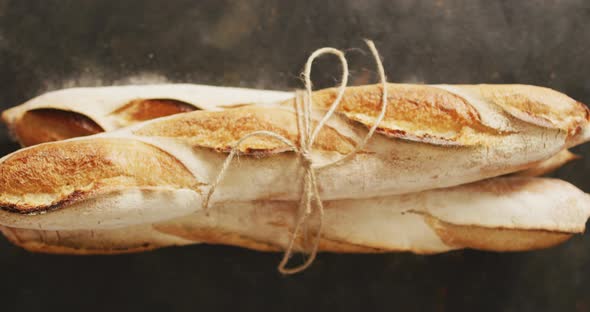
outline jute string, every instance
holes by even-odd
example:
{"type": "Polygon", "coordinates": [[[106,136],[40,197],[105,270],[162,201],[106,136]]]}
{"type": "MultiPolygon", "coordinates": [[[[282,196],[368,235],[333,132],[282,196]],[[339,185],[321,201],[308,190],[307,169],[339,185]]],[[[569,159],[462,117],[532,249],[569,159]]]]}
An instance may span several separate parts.
{"type": "Polygon", "coordinates": [[[275,132],[269,131],[256,131],[248,134],[239,139],[232,147],[230,152],[223,164],[219,173],[203,201],[203,210],[208,213],[210,199],[219,184],[223,179],[233,159],[239,152],[239,148],[244,141],[255,136],[264,136],[273,138],[282,142],[299,155],[303,173],[302,195],[299,204],[299,215],[282,259],[278,267],[279,271],[284,274],[292,274],[300,272],[309,267],[316,258],[321,237],[324,209],[320,196],[317,182],[316,171],[346,161],[352,157],[365,146],[376,130],[384,117],[387,109],[387,90],[386,79],[383,66],[377,50],[371,40],[365,40],[375,60],[382,85],[382,104],[380,113],[366,135],[357,145],[354,150],[337,160],[326,164],[318,165],[314,164],[311,153],[316,138],[322,128],[333,114],[342,100],[348,81],[349,74],[347,61],[342,51],[328,47],[319,49],[312,53],[306,62],[303,74],[306,92],[298,90],[295,94],[295,102],[299,135],[299,146],[287,138],[275,132]],[[342,76],[336,99],[332,103],[328,111],[312,131],[312,94],[311,71],[314,60],[323,54],[332,54],[338,57],[342,66],[342,76]],[[293,267],[286,267],[293,253],[294,246],[302,226],[312,213],[314,206],[317,210],[318,217],[318,224],[309,255],[303,264],[293,267]]]}

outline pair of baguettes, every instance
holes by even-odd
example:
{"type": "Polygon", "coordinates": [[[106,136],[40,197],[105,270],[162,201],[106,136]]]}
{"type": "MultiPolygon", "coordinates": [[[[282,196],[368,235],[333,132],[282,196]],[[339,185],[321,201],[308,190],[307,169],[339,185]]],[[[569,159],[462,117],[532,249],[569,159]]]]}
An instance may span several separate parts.
{"type": "MultiPolygon", "coordinates": [[[[49,93],[3,113],[3,118],[23,145],[80,137],[23,149],[0,159],[0,222],[4,234],[14,243],[34,251],[66,253],[119,253],[202,242],[234,245],[261,250],[284,250],[296,218],[301,165],[296,154],[281,142],[260,136],[242,144],[240,156],[214,194],[209,217],[201,211],[201,202],[217,175],[231,145],[246,134],[259,130],[275,131],[297,143],[298,131],[292,93],[187,85],[144,86],[72,89],[49,93]],[[197,111],[155,119],[149,119],[193,110],[197,111]]],[[[590,197],[572,185],[555,179],[498,176],[517,172],[527,176],[538,175],[571,159],[568,148],[586,142],[590,135],[588,110],[584,105],[554,90],[522,85],[422,85],[388,84],[388,110],[375,135],[364,149],[347,162],[317,171],[321,196],[326,207],[320,250],[340,252],[411,251],[421,253],[434,253],[463,248],[503,251],[528,250],[553,246],[582,231],[590,212],[590,197]]],[[[337,113],[320,132],[313,149],[314,163],[334,161],[351,150],[373,124],[381,106],[381,86],[348,87],[337,113]]],[[[313,92],[315,124],[337,95],[334,88],[313,92]]],[[[301,237],[294,248],[305,251],[307,242],[301,237]]]]}

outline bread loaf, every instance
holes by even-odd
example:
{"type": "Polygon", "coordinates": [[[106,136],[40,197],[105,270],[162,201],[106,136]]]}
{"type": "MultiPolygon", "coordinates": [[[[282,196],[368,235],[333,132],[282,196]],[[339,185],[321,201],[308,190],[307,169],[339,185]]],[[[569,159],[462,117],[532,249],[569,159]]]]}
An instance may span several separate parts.
{"type": "MultiPolygon", "coordinates": [[[[426,254],[436,253],[465,248],[495,251],[516,251],[546,248],[564,241],[575,234],[582,233],[590,213],[590,197],[565,181],[542,178],[496,178],[466,185],[411,194],[365,199],[325,201],[324,227],[319,250],[330,252],[378,252],[407,251],[426,254]]],[[[150,249],[199,243],[231,245],[265,251],[279,251],[285,248],[297,214],[297,202],[264,201],[218,203],[211,209],[209,217],[195,205],[195,212],[166,221],[107,229],[96,229],[87,224],[88,228],[44,230],[14,228],[17,224],[1,227],[2,232],[13,242],[31,251],[57,253],[92,254],[104,254],[143,251],[150,249]]],[[[298,250],[306,250],[304,236],[300,236],[294,247],[298,250]]],[[[313,215],[309,227],[312,233],[315,228],[313,215]]],[[[28,216],[34,219],[42,216],[28,216]]]]}

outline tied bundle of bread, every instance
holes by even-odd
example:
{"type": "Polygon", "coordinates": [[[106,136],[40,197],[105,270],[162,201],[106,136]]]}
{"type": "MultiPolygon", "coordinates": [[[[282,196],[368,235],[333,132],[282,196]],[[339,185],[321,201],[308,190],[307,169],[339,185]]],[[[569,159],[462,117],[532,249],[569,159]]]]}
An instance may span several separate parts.
{"type": "MultiPolygon", "coordinates": [[[[467,248],[492,251],[522,251],[552,247],[583,231],[590,212],[590,196],[563,180],[537,177],[575,158],[567,149],[590,140],[590,116],[586,106],[559,92],[541,87],[522,85],[420,85],[391,83],[346,87],[333,116],[319,129],[308,158],[318,167],[314,174],[323,211],[313,210],[299,236],[292,233],[301,216],[302,178],[301,170],[304,159],[285,142],[269,136],[253,136],[235,146],[236,142],[255,131],[272,132],[300,145],[301,115],[294,93],[191,85],[159,85],[68,89],[45,94],[4,112],[2,117],[16,138],[26,147],[0,159],[0,229],[10,241],[31,251],[79,254],[115,254],[199,243],[232,245],[263,251],[281,251],[291,247],[294,251],[308,252],[321,223],[318,251],[347,253],[410,252],[429,254],[467,248]],[[377,130],[360,150],[333,166],[321,167],[351,153],[373,127],[377,130]],[[218,177],[231,151],[237,153],[236,159],[227,167],[222,180],[218,177]],[[378,120],[385,101],[387,105],[382,119],[378,120]],[[212,193],[208,210],[202,207],[212,193]]],[[[339,95],[338,87],[313,92],[309,98],[311,129],[316,127],[339,95]]]]}

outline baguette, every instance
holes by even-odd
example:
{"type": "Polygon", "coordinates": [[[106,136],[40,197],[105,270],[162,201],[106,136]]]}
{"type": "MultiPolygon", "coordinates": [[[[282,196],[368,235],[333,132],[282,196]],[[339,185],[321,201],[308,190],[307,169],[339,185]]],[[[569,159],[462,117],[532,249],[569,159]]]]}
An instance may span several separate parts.
{"type": "MultiPolygon", "coordinates": [[[[514,131],[509,119],[513,117],[539,126],[564,130],[574,133],[583,130],[589,117],[586,106],[556,91],[546,88],[522,85],[426,85],[390,84],[390,115],[396,115],[383,128],[388,134],[423,141],[428,139],[449,144],[458,144],[454,138],[466,126],[475,126],[474,130],[490,128],[496,131],[514,131]],[[426,130],[423,134],[418,130],[426,130]]],[[[195,110],[218,110],[223,108],[263,102],[268,103],[286,101],[289,106],[292,93],[288,92],[183,84],[126,86],[64,89],[43,94],[23,104],[3,112],[2,119],[15,132],[29,135],[28,140],[44,142],[42,138],[35,138],[34,131],[40,131],[39,126],[49,129],[63,127],[72,127],[89,134],[114,130],[154,118],[195,110]],[[33,130],[30,122],[38,123],[33,130]]],[[[350,87],[340,111],[353,120],[370,125],[377,112],[379,91],[377,86],[350,87]]],[[[314,92],[316,106],[327,108],[336,96],[336,88],[314,92]]],[[[68,138],[76,136],[73,132],[68,138]]]]}
{"type": "Polygon", "coordinates": [[[3,112],[2,118],[18,141],[24,146],[94,134],[117,129],[143,121],[169,115],[197,110],[218,110],[227,107],[259,102],[280,101],[292,97],[291,93],[285,92],[185,84],[122,86],[66,89],[47,93],[32,99],[23,104],[3,112]]]}
{"type": "MultiPolygon", "coordinates": [[[[246,103],[263,102],[271,103],[289,98],[291,94],[287,92],[271,91],[183,84],[128,86],[66,89],[47,93],[37,97],[17,107],[5,111],[2,115],[2,119],[13,131],[15,138],[24,146],[94,134],[105,131],[110,131],[143,121],[174,114],[196,110],[215,110],[242,106],[246,103]]],[[[529,168],[518,175],[535,176],[546,174],[577,158],[574,154],[564,150],[555,156],[529,168]]],[[[453,86],[438,86],[459,93],[453,86]]],[[[462,96],[476,102],[472,95],[463,93],[462,96]]],[[[483,109],[486,116],[485,105],[478,105],[483,109]]],[[[408,96],[406,100],[412,102],[412,97],[408,96]]],[[[469,86],[461,86],[468,90],[469,86]]],[[[400,97],[405,97],[403,92],[400,97]]],[[[492,97],[488,92],[488,98],[492,97]]]]}
{"type": "MultiPolygon", "coordinates": [[[[451,188],[426,191],[419,193],[368,199],[325,201],[324,227],[319,250],[329,252],[364,253],[406,251],[423,254],[437,253],[466,248],[494,251],[520,251],[550,247],[584,231],[586,221],[590,215],[590,196],[565,181],[543,178],[496,178],[451,188]]],[[[164,247],[199,243],[231,245],[263,251],[279,251],[285,249],[297,215],[297,202],[255,201],[217,203],[208,216],[201,211],[167,221],[110,229],[45,230],[17,228],[6,226],[0,228],[12,242],[29,250],[39,252],[79,254],[108,254],[134,252],[164,247]]],[[[296,241],[295,250],[306,251],[305,240],[301,237],[296,241]]],[[[42,216],[29,216],[34,219],[42,216]]]]}

